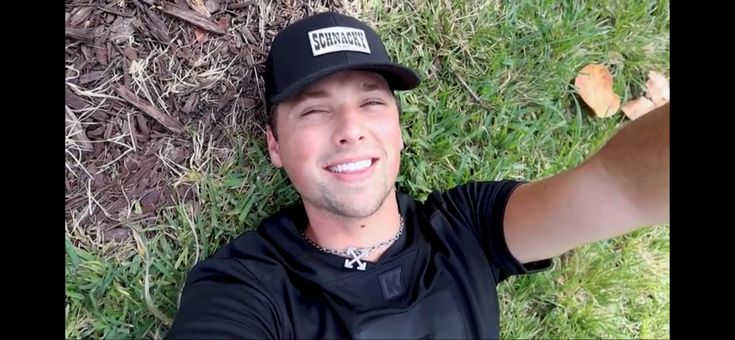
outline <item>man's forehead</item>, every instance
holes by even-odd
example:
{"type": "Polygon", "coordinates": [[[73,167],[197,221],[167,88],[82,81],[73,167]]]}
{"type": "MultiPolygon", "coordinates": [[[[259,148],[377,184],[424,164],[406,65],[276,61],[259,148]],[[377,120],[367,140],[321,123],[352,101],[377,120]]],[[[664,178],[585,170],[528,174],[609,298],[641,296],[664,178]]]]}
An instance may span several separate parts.
{"type": "Polygon", "coordinates": [[[381,75],[375,72],[358,70],[350,70],[338,72],[314,83],[305,88],[300,94],[324,91],[331,85],[346,86],[355,86],[364,91],[369,91],[381,89],[389,90],[390,88],[385,78],[381,75]]]}

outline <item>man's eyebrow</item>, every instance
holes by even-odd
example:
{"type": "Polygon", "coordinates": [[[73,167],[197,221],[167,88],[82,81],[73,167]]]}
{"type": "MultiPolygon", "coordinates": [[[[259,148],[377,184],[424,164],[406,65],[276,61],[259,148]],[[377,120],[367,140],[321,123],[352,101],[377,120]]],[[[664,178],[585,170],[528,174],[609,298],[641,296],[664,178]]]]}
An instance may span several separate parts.
{"type": "Polygon", "coordinates": [[[330,93],[323,89],[317,89],[315,90],[308,90],[299,94],[292,99],[292,105],[296,105],[308,99],[315,99],[329,97],[330,93]]]}
{"type": "Polygon", "coordinates": [[[328,97],[330,93],[325,90],[321,89],[318,90],[315,90],[303,92],[299,97],[298,99],[299,101],[304,99],[321,98],[328,97]]]}
{"type": "MultiPolygon", "coordinates": [[[[308,90],[299,94],[293,98],[293,105],[296,105],[305,100],[310,99],[315,99],[329,97],[330,93],[326,90],[322,89],[316,89],[314,90],[308,90]]],[[[387,90],[389,89],[376,82],[366,82],[361,84],[361,88],[362,92],[367,92],[386,89],[387,90]]]]}
{"type": "Polygon", "coordinates": [[[367,82],[362,84],[361,88],[363,92],[368,92],[377,90],[386,89],[386,90],[388,89],[383,86],[382,86],[377,83],[371,82],[367,82]]]}

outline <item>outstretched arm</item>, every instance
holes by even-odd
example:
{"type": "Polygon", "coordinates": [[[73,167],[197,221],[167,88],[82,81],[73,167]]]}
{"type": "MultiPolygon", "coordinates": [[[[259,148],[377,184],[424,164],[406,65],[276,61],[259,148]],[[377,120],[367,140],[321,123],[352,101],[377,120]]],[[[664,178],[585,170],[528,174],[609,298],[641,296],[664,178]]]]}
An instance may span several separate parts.
{"type": "Polygon", "coordinates": [[[506,241],[511,252],[520,262],[524,263],[554,257],[586,243],[607,239],[624,234],[644,226],[669,223],[669,144],[669,103],[630,123],[615,134],[602,149],[579,166],[551,177],[519,186],[510,197],[504,218],[504,226],[506,241]]]}

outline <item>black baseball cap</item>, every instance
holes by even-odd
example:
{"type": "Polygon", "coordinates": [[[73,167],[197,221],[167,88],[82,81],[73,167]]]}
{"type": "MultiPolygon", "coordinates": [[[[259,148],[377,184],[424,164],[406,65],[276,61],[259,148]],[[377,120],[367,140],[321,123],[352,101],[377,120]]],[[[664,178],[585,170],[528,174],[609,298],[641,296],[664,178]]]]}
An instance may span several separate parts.
{"type": "Polygon", "coordinates": [[[307,86],[325,77],[340,71],[351,70],[368,70],[381,74],[387,81],[392,90],[409,90],[415,88],[420,82],[416,72],[409,68],[392,62],[380,37],[370,26],[352,17],[334,12],[325,12],[304,18],[286,27],[275,36],[266,62],[265,84],[267,112],[270,112],[272,106],[297,94],[307,86]]]}

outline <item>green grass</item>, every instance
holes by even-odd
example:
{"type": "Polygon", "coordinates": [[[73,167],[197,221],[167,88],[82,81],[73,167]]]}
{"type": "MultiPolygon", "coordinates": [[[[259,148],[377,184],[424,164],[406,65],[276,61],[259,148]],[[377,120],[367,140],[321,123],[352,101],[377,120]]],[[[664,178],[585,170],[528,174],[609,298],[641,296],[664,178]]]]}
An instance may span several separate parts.
{"type": "MultiPolygon", "coordinates": [[[[574,166],[600,147],[624,120],[621,113],[609,119],[591,119],[574,96],[572,81],[578,70],[589,62],[609,64],[615,78],[615,90],[625,101],[642,93],[648,70],[669,71],[669,20],[668,1],[543,1],[487,2],[465,1],[364,2],[351,5],[352,12],[374,24],[399,62],[415,67],[424,80],[420,89],[402,94],[405,149],[398,186],[422,200],[431,190],[447,188],[470,180],[542,178],[574,166]],[[475,91],[482,103],[471,97],[463,82],[475,91]]],[[[156,223],[136,226],[136,244],[99,246],[67,223],[66,272],[66,337],[161,338],[175,312],[181,286],[191,266],[237,235],[256,226],[261,219],[297,197],[284,175],[270,167],[261,136],[237,135],[235,147],[203,172],[191,169],[186,178],[193,183],[201,199],[199,207],[182,206],[166,210],[156,223]]],[[[604,242],[588,245],[555,259],[553,268],[543,273],[513,278],[500,286],[502,338],[669,338],[669,226],[657,226],[604,242]]]]}

